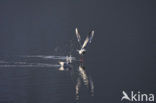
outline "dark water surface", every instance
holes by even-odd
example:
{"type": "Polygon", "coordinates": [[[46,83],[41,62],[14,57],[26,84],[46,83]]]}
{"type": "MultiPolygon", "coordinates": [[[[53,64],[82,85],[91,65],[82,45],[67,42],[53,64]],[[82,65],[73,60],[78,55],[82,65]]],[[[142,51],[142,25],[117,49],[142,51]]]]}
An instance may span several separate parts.
{"type": "Polygon", "coordinates": [[[148,94],[152,93],[156,93],[156,18],[156,0],[146,0],[86,0],[28,0],[0,0],[0,103],[72,103],[76,102],[85,103],[114,103],[129,102],[127,101],[121,101],[122,91],[124,91],[129,94],[132,91],[144,93],[148,94]],[[79,60],[76,50],[78,50],[76,36],[74,31],[77,26],[79,30],[83,41],[91,29],[95,29],[95,35],[91,44],[86,47],[87,51],[84,57],[84,64],[80,63],[76,60],[79,60]],[[65,69],[64,71],[60,71],[58,62],[64,61],[66,56],[70,54],[77,59],[72,61],[72,69],[65,69]]]}
{"type": "Polygon", "coordinates": [[[60,61],[64,61],[66,60],[66,56],[53,56],[39,55],[35,55],[19,56],[16,55],[12,56],[1,56],[0,63],[1,83],[0,87],[2,92],[0,94],[2,95],[0,99],[0,102],[8,103],[32,103],[36,102],[40,103],[47,102],[45,103],[65,102],[63,101],[70,102],[79,102],[81,98],[89,100],[94,97],[94,82],[92,79],[91,75],[88,74],[87,70],[82,63],[74,60],[77,60],[73,57],[71,68],[64,68],[64,70],[60,70],[60,66],[58,62],[60,61]]]}

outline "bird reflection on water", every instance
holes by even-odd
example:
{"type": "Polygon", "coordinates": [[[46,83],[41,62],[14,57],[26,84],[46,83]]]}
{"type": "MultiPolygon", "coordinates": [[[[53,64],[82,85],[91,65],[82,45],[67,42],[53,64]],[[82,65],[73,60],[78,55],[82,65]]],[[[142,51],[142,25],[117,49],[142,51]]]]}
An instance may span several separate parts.
{"type": "Polygon", "coordinates": [[[92,97],[93,95],[94,97],[94,83],[90,75],[89,77],[84,66],[82,62],[78,62],[79,65],[78,66],[74,66],[74,63],[69,63],[69,64],[65,62],[59,62],[60,66],[58,70],[61,71],[67,71],[71,73],[71,77],[74,78],[73,80],[75,87],[75,99],[78,100],[79,100],[80,96],[80,89],[83,84],[88,90],[89,88],[89,91],[92,97]]]}
{"type": "Polygon", "coordinates": [[[89,77],[88,74],[86,70],[89,70],[85,68],[83,62],[81,62],[74,57],[68,56],[55,56],[37,55],[28,55],[26,56],[16,56],[11,58],[11,59],[7,57],[0,58],[0,67],[1,69],[8,68],[16,67],[17,68],[21,68],[25,67],[27,68],[31,67],[36,68],[55,68],[60,71],[63,72],[61,71],[66,72],[64,71],[70,72],[72,80],[73,80],[75,91],[75,99],[78,100],[79,100],[80,96],[80,90],[82,86],[85,86],[89,91],[92,97],[94,94],[94,83],[90,75],[89,77]],[[48,62],[49,61],[56,61],[56,64],[48,62]],[[40,61],[45,61],[46,59],[46,62],[42,62],[40,61]],[[36,60],[34,61],[32,63],[32,60],[36,60]]]}
{"type": "Polygon", "coordinates": [[[10,57],[8,58],[9,60],[6,60],[5,56],[4,59],[1,57],[0,58],[0,68],[9,67],[31,67],[35,68],[36,67],[47,68],[51,68],[53,67],[58,68],[59,71],[69,71],[73,80],[75,91],[75,99],[78,100],[79,100],[80,96],[80,90],[82,86],[84,86],[88,89],[89,89],[91,96],[95,95],[94,94],[94,85],[93,81],[86,71],[86,70],[83,63],[83,57],[86,52],[86,49],[87,45],[91,43],[94,36],[94,30],[91,30],[85,39],[84,40],[82,45],[80,34],[77,27],[76,27],[75,32],[79,46],[79,47],[74,48],[74,46],[72,46],[75,43],[71,43],[71,48],[70,52],[67,54],[72,54],[73,49],[74,50],[78,52],[76,53],[79,54],[79,59],[74,58],[76,57],[68,56],[64,56],[40,55],[33,55],[19,56],[15,56],[15,58],[11,58],[12,59],[10,62],[10,57]],[[57,62],[57,64],[52,63],[54,62],[57,62]]]}

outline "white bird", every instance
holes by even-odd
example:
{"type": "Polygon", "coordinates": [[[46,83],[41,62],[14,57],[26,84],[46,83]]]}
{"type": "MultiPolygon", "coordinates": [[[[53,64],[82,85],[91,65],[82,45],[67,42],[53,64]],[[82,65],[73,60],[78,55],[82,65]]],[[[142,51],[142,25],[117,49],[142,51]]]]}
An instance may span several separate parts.
{"type": "Polygon", "coordinates": [[[125,91],[122,92],[123,96],[121,99],[121,102],[124,98],[125,99],[130,101],[130,99],[125,91]]]}
{"type": "Polygon", "coordinates": [[[62,71],[66,70],[64,68],[64,64],[66,63],[62,62],[59,62],[60,66],[59,70],[62,71]]]}
{"type": "Polygon", "coordinates": [[[90,44],[92,40],[94,35],[94,30],[93,30],[90,32],[89,33],[86,38],[82,46],[81,43],[81,38],[77,27],[75,30],[76,36],[80,46],[80,50],[77,50],[80,55],[83,55],[86,51],[85,47],[86,47],[89,41],[90,44]]]}
{"type": "Polygon", "coordinates": [[[72,59],[71,54],[70,56],[66,56],[66,60],[67,64],[72,63],[72,59]]]}
{"type": "Polygon", "coordinates": [[[84,45],[82,45],[80,50],[77,50],[80,55],[84,54],[86,51],[85,47],[86,47],[89,41],[89,38],[87,37],[83,44],[84,45]]]}

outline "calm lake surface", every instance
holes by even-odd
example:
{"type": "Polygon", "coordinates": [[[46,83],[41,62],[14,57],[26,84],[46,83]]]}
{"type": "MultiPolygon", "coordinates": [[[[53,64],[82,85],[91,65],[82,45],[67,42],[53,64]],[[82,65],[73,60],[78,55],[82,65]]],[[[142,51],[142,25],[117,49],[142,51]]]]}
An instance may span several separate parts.
{"type": "Polygon", "coordinates": [[[75,102],[84,103],[121,103],[122,91],[124,91],[128,94],[132,91],[148,94],[152,93],[156,93],[156,33],[156,1],[146,0],[97,0],[41,0],[36,1],[34,0],[0,0],[0,103],[77,103],[75,102]],[[95,30],[95,35],[91,44],[87,45],[86,51],[83,64],[78,62],[79,58],[77,55],[78,44],[75,33],[76,26],[79,30],[83,42],[87,35],[92,29],[95,30]],[[71,54],[75,58],[69,68],[60,68],[59,63],[65,60],[66,56],[71,54]]]}
{"type": "Polygon", "coordinates": [[[76,102],[80,102],[81,100],[90,102],[94,99],[94,78],[90,75],[93,73],[88,71],[92,69],[89,69],[83,64],[76,60],[71,63],[71,68],[64,68],[64,70],[60,70],[60,66],[58,62],[61,61],[65,61],[66,56],[53,56],[39,55],[21,56],[15,55],[13,56],[1,56],[0,64],[1,82],[0,86],[1,88],[1,93],[0,101],[6,103],[35,103],[33,102],[42,103],[56,103],[67,102],[71,103],[76,102]]]}

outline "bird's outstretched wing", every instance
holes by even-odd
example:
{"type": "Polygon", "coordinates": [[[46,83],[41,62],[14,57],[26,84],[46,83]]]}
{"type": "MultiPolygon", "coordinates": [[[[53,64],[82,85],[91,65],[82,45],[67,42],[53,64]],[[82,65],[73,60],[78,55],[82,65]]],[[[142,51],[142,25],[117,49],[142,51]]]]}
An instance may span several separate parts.
{"type": "Polygon", "coordinates": [[[87,36],[81,48],[84,49],[87,45],[89,41],[89,37],[87,36]]]}
{"type": "Polygon", "coordinates": [[[93,29],[90,33],[89,31],[89,42],[90,44],[94,36],[94,31],[93,29]]]}
{"type": "Polygon", "coordinates": [[[94,30],[93,30],[90,32],[89,33],[86,38],[82,46],[82,49],[86,47],[89,41],[90,44],[94,36],[94,30]]]}
{"type": "Polygon", "coordinates": [[[76,28],[75,31],[77,39],[80,45],[81,45],[81,41],[80,43],[81,39],[80,34],[78,30],[78,28],[76,28]]]}

